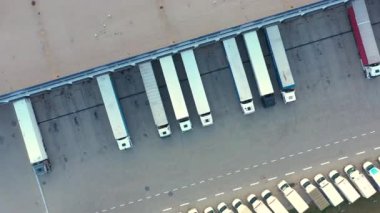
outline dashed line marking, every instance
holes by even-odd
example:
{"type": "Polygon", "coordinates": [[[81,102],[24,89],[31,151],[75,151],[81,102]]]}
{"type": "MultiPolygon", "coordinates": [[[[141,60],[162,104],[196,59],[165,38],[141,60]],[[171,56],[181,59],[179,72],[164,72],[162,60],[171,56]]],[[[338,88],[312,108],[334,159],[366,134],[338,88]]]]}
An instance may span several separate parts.
{"type": "Polygon", "coordinates": [[[240,173],[240,170],[236,170],[235,173],[240,173]]]}
{"type": "Polygon", "coordinates": [[[292,154],[290,155],[289,156],[289,157],[293,157],[295,155],[292,154]]]}
{"type": "Polygon", "coordinates": [[[305,171],[313,168],[311,166],[309,167],[304,168],[301,170],[305,171]]]}
{"type": "Polygon", "coordinates": [[[172,210],[171,206],[170,208],[163,209],[162,212],[166,212],[172,210]]]}
{"type": "Polygon", "coordinates": [[[165,191],[164,194],[168,194],[169,192],[170,191],[165,191]]]}
{"type": "Polygon", "coordinates": [[[225,174],[228,176],[232,174],[233,173],[229,172],[225,174]]]}
{"type": "Polygon", "coordinates": [[[158,193],[154,196],[156,197],[160,196],[160,193],[158,193]]]}
{"type": "Polygon", "coordinates": [[[151,196],[147,196],[146,199],[151,199],[151,196]]]}
{"type": "Polygon", "coordinates": [[[196,184],[197,183],[192,183],[191,186],[195,186],[196,184]]]}
{"type": "Polygon", "coordinates": [[[376,150],[380,149],[380,147],[375,147],[374,150],[376,150]]]}
{"type": "Polygon", "coordinates": [[[140,202],[144,200],[140,198],[140,199],[137,200],[137,202],[140,202]]]}
{"type": "Polygon", "coordinates": [[[368,133],[365,133],[361,134],[361,136],[366,136],[367,134],[368,133]]]}
{"type": "Polygon", "coordinates": [[[259,165],[255,165],[251,167],[256,168],[259,167],[257,166],[259,165]]]}
{"type": "Polygon", "coordinates": [[[128,204],[130,205],[134,203],[134,201],[130,201],[128,204]]]}
{"type": "Polygon", "coordinates": [[[377,131],[371,131],[370,134],[372,134],[376,132],[377,131]]]}
{"type": "Polygon", "coordinates": [[[304,153],[303,152],[299,152],[296,154],[300,155],[304,153]]]}
{"type": "Polygon", "coordinates": [[[218,179],[223,177],[223,175],[220,175],[216,177],[218,178],[218,179]]]}
{"type": "Polygon", "coordinates": [[[353,136],[352,139],[356,139],[357,137],[358,136],[353,136]]]}
{"type": "Polygon", "coordinates": [[[334,144],[339,144],[341,142],[339,141],[335,141],[334,144]]]}
{"type": "Polygon", "coordinates": [[[100,212],[107,212],[109,210],[104,209],[100,212]]]}
{"type": "Polygon", "coordinates": [[[199,202],[203,201],[207,199],[207,197],[204,197],[197,200],[199,202]]]}
{"type": "Polygon", "coordinates": [[[185,189],[189,186],[184,185],[186,186],[182,186],[181,189],[185,189]]]}
{"type": "Polygon", "coordinates": [[[321,146],[319,146],[315,148],[317,150],[321,148],[321,146]]]}
{"type": "Polygon", "coordinates": [[[178,188],[174,188],[172,191],[174,192],[178,190],[178,188]]]}
{"type": "Polygon", "coordinates": [[[281,157],[280,160],[284,160],[285,158],[286,157],[281,157]]]}
{"type": "Polygon", "coordinates": [[[237,191],[242,189],[242,187],[236,187],[238,188],[234,188],[233,191],[237,191]]]}
{"type": "Polygon", "coordinates": [[[348,156],[343,156],[345,157],[338,158],[338,161],[343,160],[348,158],[348,156]]]}
{"type": "Polygon", "coordinates": [[[345,142],[349,140],[346,138],[342,140],[344,141],[342,142],[345,142]]]}
{"type": "Polygon", "coordinates": [[[324,162],[320,164],[321,166],[326,165],[331,163],[328,161],[326,162],[324,162]]]}
{"type": "Polygon", "coordinates": [[[127,204],[121,204],[118,206],[123,207],[127,204]]]}
{"type": "Polygon", "coordinates": [[[262,165],[266,165],[267,163],[268,162],[263,162],[262,165]]]}
{"type": "Polygon", "coordinates": [[[289,172],[285,174],[285,176],[289,176],[290,175],[295,174],[294,170],[293,172],[289,172]]]}
{"type": "Polygon", "coordinates": [[[271,160],[271,163],[273,163],[277,161],[278,160],[271,160]]]}
{"type": "Polygon", "coordinates": [[[205,182],[206,181],[202,180],[199,182],[201,184],[205,182]]]}
{"type": "Polygon", "coordinates": [[[213,178],[208,178],[209,181],[213,181],[215,179],[213,178]]]}
{"type": "Polygon", "coordinates": [[[367,152],[364,151],[362,151],[355,154],[358,155],[365,154],[367,152]]]}
{"type": "Polygon", "coordinates": [[[245,167],[244,170],[249,170],[250,168],[249,167],[245,167]]]}
{"type": "Polygon", "coordinates": [[[188,203],[182,203],[184,204],[180,204],[180,207],[186,206],[190,204],[188,203]]]}
{"type": "Polygon", "coordinates": [[[331,145],[330,144],[326,144],[323,146],[327,147],[331,145]]]}
{"type": "Polygon", "coordinates": [[[253,182],[255,183],[251,183],[250,186],[254,186],[260,183],[258,182],[253,182]]]}
{"type": "Polygon", "coordinates": [[[271,181],[277,179],[279,177],[271,177],[273,178],[269,178],[268,181],[271,181]]]}
{"type": "Polygon", "coordinates": [[[115,206],[114,206],[109,209],[112,210],[116,208],[115,206]]]}
{"type": "Polygon", "coordinates": [[[225,194],[223,193],[225,192],[223,192],[215,194],[215,197],[217,197],[225,194]]]}
{"type": "Polygon", "coordinates": [[[313,149],[308,149],[307,152],[311,152],[312,150],[313,149]]]}

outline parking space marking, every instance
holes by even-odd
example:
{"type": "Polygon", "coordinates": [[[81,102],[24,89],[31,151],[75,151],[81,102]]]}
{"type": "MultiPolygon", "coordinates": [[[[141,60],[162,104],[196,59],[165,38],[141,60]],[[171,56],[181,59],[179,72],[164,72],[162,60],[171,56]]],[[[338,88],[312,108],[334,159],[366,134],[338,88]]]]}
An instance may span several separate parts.
{"type": "Polygon", "coordinates": [[[190,204],[191,203],[184,203],[179,206],[181,207],[186,206],[190,204]]]}
{"type": "Polygon", "coordinates": [[[242,189],[242,187],[236,187],[238,188],[234,188],[233,191],[237,191],[242,189]]]}
{"type": "Polygon", "coordinates": [[[306,171],[313,168],[310,166],[302,169],[304,171],[306,171]]]}
{"type": "Polygon", "coordinates": [[[163,209],[162,212],[166,212],[172,210],[171,206],[170,208],[163,209]]]}
{"type": "Polygon", "coordinates": [[[355,154],[358,155],[365,154],[367,152],[364,151],[362,151],[355,154]]]}
{"type": "Polygon", "coordinates": [[[320,164],[321,166],[326,165],[331,163],[328,161],[326,162],[324,162],[320,164]]]}
{"type": "Polygon", "coordinates": [[[343,160],[348,158],[348,156],[343,156],[345,157],[338,158],[338,161],[343,160]]]}
{"type": "Polygon", "coordinates": [[[204,197],[197,200],[199,202],[203,201],[207,199],[207,197],[204,197]]]}
{"type": "Polygon", "coordinates": [[[285,176],[289,176],[290,175],[295,174],[294,170],[293,172],[289,172],[285,174],[285,176]]]}
{"type": "Polygon", "coordinates": [[[215,197],[217,197],[225,194],[223,193],[225,192],[223,192],[215,194],[215,197]]]}
{"type": "Polygon", "coordinates": [[[376,150],[380,149],[380,147],[375,147],[374,150],[376,150]]]}
{"type": "Polygon", "coordinates": [[[277,179],[279,177],[271,177],[273,178],[269,178],[268,181],[271,181],[277,179]]]}
{"type": "Polygon", "coordinates": [[[260,183],[258,182],[253,182],[255,183],[251,183],[250,186],[254,186],[260,183]]]}

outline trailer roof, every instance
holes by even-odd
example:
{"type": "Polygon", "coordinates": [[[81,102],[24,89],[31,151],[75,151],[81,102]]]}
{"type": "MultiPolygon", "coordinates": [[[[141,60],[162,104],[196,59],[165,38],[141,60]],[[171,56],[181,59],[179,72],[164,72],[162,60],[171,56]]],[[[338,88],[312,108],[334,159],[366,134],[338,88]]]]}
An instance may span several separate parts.
{"type": "Polygon", "coordinates": [[[3,0],[1,6],[0,45],[5,51],[1,51],[2,62],[0,66],[0,95],[9,93],[76,73],[80,71],[129,57],[191,39],[223,29],[234,26],[316,2],[319,0],[262,0],[250,1],[232,0],[228,1],[220,0],[189,0],[177,1],[159,0],[155,1],[143,0],[115,0],[111,2],[102,0],[82,1],[72,0],[58,1],[43,1],[37,0],[25,1],[3,0]]]}

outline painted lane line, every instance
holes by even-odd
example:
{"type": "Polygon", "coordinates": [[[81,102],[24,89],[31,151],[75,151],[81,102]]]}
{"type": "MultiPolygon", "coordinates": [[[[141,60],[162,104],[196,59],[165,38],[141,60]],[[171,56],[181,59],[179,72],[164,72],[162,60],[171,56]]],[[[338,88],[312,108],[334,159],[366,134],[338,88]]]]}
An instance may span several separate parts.
{"type": "Polygon", "coordinates": [[[285,158],[286,157],[281,157],[280,160],[284,160],[285,158]]]}
{"type": "Polygon", "coordinates": [[[327,147],[331,145],[330,144],[326,144],[323,146],[327,147]]]}
{"type": "Polygon", "coordinates": [[[218,180],[220,178],[223,178],[223,175],[221,175],[217,176],[218,180]]]}
{"type": "Polygon", "coordinates": [[[363,136],[363,137],[367,135],[368,134],[364,133],[360,135],[363,136]]]}
{"type": "Polygon", "coordinates": [[[249,167],[245,167],[244,170],[249,170],[250,168],[249,167]]]}
{"type": "Polygon", "coordinates": [[[349,140],[346,138],[342,140],[344,141],[342,142],[345,142],[349,140]]]}
{"type": "Polygon", "coordinates": [[[208,178],[209,181],[213,181],[215,179],[213,178],[208,178]]]}
{"type": "Polygon", "coordinates": [[[100,212],[107,212],[109,210],[104,209],[100,212]]]}
{"type": "Polygon", "coordinates": [[[324,162],[320,164],[321,166],[326,165],[331,163],[328,161],[326,162],[324,162]]]}
{"type": "Polygon", "coordinates": [[[225,174],[228,176],[232,174],[233,173],[229,172],[225,174]]]}
{"type": "Polygon", "coordinates": [[[285,176],[289,176],[290,175],[295,174],[294,170],[293,172],[286,173],[285,176]]]}
{"type": "Polygon", "coordinates": [[[160,196],[160,193],[158,193],[154,196],[156,197],[160,196]]]}
{"type": "Polygon", "coordinates": [[[365,154],[367,152],[364,151],[362,151],[355,154],[358,155],[365,154]]]}
{"type": "Polygon", "coordinates": [[[205,182],[206,181],[202,180],[199,182],[201,184],[205,182]]]}
{"type": "Polygon", "coordinates": [[[263,162],[262,165],[266,165],[267,163],[268,162],[263,162]]]}
{"type": "Polygon", "coordinates": [[[271,160],[271,163],[273,163],[277,161],[278,160],[271,160]]]}
{"type": "Polygon", "coordinates": [[[255,165],[251,167],[256,168],[259,167],[257,166],[259,165],[255,165]]]}
{"type": "Polygon", "coordinates": [[[116,208],[115,206],[114,206],[109,209],[112,210],[116,208]]]}
{"type": "Polygon", "coordinates": [[[295,155],[292,154],[290,155],[289,156],[289,157],[293,157],[295,155]]]}
{"type": "Polygon", "coordinates": [[[376,132],[377,131],[371,131],[370,134],[372,134],[376,132]]]}
{"type": "Polygon", "coordinates": [[[313,149],[308,149],[307,152],[311,152],[312,150],[313,149]]]}
{"type": "Polygon", "coordinates": [[[299,155],[303,154],[303,152],[298,152],[300,153],[296,153],[299,155]]]}
{"type": "Polygon", "coordinates": [[[184,185],[186,186],[182,186],[181,189],[185,189],[189,186],[184,185]]]}
{"type": "Polygon", "coordinates": [[[341,142],[339,141],[335,141],[334,144],[339,144],[341,142]]]}
{"type": "Polygon", "coordinates": [[[343,156],[345,157],[338,158],[338,161],[343,160],[348,158],[348,156],[343,156]]]}
{"type": "Polygon", "coordinates": [[[239,173],[240,171],[241,170],[236,170],[235,173],[239,173]]]}
{"type": "Polygon", "coordinates": [[[217,197],[225,194],[223,193],[225,192],[223,192],[215,194],[215,197],[217,197]]]}
{"type": "Polygon", "coordinates": [[[172,210],[171,206],[170,208],[163,209],[162,212],[166,212],[172,210]]]}
{"type": "Polygon", "coordinates": [[[146,198],[147,200],[153,198],[151,196],[147,196],[146,198]]]}
{"type": "Polygon", "coordinates": [[[195,186],[196,184],[197,183],[192,183],[191,186],[195,186]]]}
{"type": "Polygon", "coordinates": [[[279,177],[271,177],[273,178],[269,178],[268,181],[271,181],[277,179],[279,177]]]}
{"type": "Polygon", "coordinates": [[[352,139],[356,139],[357,137],[358,136],[353,136],[352,139]]]}
{"type": "Polygon", "coordinates": [[[309,167],[304,168],[301,170],[305,171],[313,168],[311,166],[309,167]]]}
{"type": "Polygon", "coordinates": [[[118,206],[123,207],[127,204],[121,204],[118,206]]]}
{"type": "Polygon", "coordinates": [[[137,200],[137,202],[140,202],[144,200],[140,198],[140,199],[137,200]]]}
{"type": "Polygon", "coordinates": [[[184,204],[180,204],[180,207],[186,206],[190,204],[188,203],[182,203],[184,204]]]}
{"type": "Polygon", "coordinates": [[[174,192],[178,190],[178,188],[174,188],[172,191],[174,192]]]}
{"type": "Polygon", "coordinates": [[[380,147],[375,147],[374,150],[376,150],[380,149],[380,147]]]}
{"type": "Polygon", "coordinates": [[[254,186],[260,183],[258,182],[253,182],[255,183],[251,183],[250,186],[254,186]]]}
{"type": "Polygon", "coordinates": [[[237,191],[242,189],[242,187],[236,187],[238,188],[234,188],[233,191],[237,191]]]}
{"type": "Polygon", "coordinates": [[[203,201],[207,199],[207,197],[204,197],[197,200],[199,202],[203,201]]]}
{"type": "Polygon", "coordinates": [[[134,203],[134,201],[130,201],[128,204],[130,205],[134,203]]]}
{"type": "Polygon", "coordinates": [[[315,148],[317,150],[321,148],[321,146],[319,146],[315,148]]]}
{"type": "Polygon", "coordinates": [[[170,193],[168,192],[170,191],[166,191],[162,193],[167,194],[170,193]]]}

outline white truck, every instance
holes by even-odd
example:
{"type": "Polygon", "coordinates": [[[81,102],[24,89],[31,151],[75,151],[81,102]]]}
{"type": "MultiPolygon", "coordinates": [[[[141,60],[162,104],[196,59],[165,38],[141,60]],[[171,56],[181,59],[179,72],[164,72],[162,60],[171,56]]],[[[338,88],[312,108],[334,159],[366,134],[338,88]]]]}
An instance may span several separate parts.
{"type": "Polygon", "coordinates": [[[353,0],[348,8],[348,14],[359,53],[361,60],[362,67],[367,78],[370,79],[375,77],[380,76],[380,55],[379,51],[373,31],[373,29],[369,17],[366,5],[364,0],[353,0]]]}
{"type": "Polygon", "coordinates": [[[218,211],[221,213],[234,213],[227,205],[225,202],[222,202],[218,204],[217,207],[218,211]]]}
{"type": "Polygon", "coordinates": [[[356,201],[360,198],[360,195],[351,184],[348,180],[339,174],[337,170],[333,170],[329,172],[329,177],[333,182],[334,184],[339,190],[350,204],[354,203],[356,201]]]}
{"type": "Polygon", "coordinates": [[[266,205],[266,204],[257,198],[256,195],[252,194],[251,194],[247,197],[247,201],[252,205],[253,210],[257,213],[272,213],[272,212],[266,205]]]}
{"type": "Polygon", "coordinates": [[[147,96],[150,106],[154,121],[158,131],[160,137],[165,137],[171,135],[171,130],[167,118],[157,83],[151,62],[145,62],[139,65],[140,74],[141,74],[143,82],[147,96]]]}
{"type": "Polygon", "coordinates": [[[275,100],[273,87],[271,81],[266,64],[262,51],[259,39],[257,35],[256,31],[253,31],[242,34],[247,48],[248,54],[251,64],[256,81],[256,82],[263,106],[266,107],[275,106],[275,100]]]}
{"type": "Polygon", "coordinates": [[[114,90],[113,84],[111,78],[109,74],[104,74],[96,77],[98,85],[101,95],[106,111],[111,128],[115,139],[118,145],[119,150],[124,150],[128,149],[132,147],[132,142],[129,136],[124,115],[120,106],[119,101],[114,90]]]}
{"type": "Polygon", "coordinates": [[[46,152],[43,142],[40,130],[37,123],[32,104],[30,98],[22,98],[24,99],[17,100],[13,102],[13,105],[24,142],[30,162],[33,168],[34,172],[38,175],[43,175],[47,173],[51,170],[51,165],[46,152]]]}
{"type": "Polygon", "coordinates": [[[272,194],[268,189],[265,189],[261,194],[262,197],[270,208],[274,213],[288,213],[288,211],[280,201],[273,195],[272,194]]]}
{"type": "Polygon", "coordinates": [[[202,124],[202,126],[208,126],[213,124],[213,120],[209,105],[203,84],[201,78],[196,60],[194,53],[192,49],[188,50],[181,52],[182,61],[184,65],[187,76],[196,108],[202,124]]]}
{"type": "Polygon", "coordinates": [[[291,204],[295,209],[297,212],[302,213],[309,209],[309,207],[307,203],[304,200],[298,193],[298,192],[291,187],[285,180],[281,180],[283,181],[280,181],[278,185],[277,185],[279,190],[283,193],[286,198],[291,204]]]}
{"type": "Polygon", "coordinates": [[[379,168],[378,168],[372,163],[368,161],[363,164],[363,168],[366,172],[371,178],[374,184],[376,189],[379,191],[380,191],[380,172],[379,168]]]}
{"type": "Polygon", "coordinates": [[[234,199],[232,203],[232,205],[238,213],[252,213],[252,212],[245,204],[244,205],[240,199],[234,199]]]}
{"type": "Polygon", "coordinates": [[[333,206],[335,207],[341,204],[344,200],[343,198],[331,183],[325,179],[325,177],[321,174],[317,174],[314,178],[314,180],[317,184],[328,199],[333,206]]]}
{"type": "Polygon", "coordinates": [[[171,55],[160,58],[159,60],[168,91],[169,95],[173,108],[175,116],[180,126],[182,132],[188,131],[192,129],[192,125],[189,116],[185,101],[180,84],[177,74],[173,59],[171,55]]]}
{"type": "Polygon", "coordinates": [[[235,84],[236,89],[239,97],[240,103],[242,110],[245,115],[253,113],[255,110],[251,91],[246,75],[244,68],[239,51],[235,38],[230,38],[223,41],[224,48],[227,57],[233,77],[235,84]]]}
{"type": "Polygon", "coordinates": [[[363,197],[367,199],[374,195],[376,192],[376,191],[367,178],[352,165],[347,165],[344,169],[345,172],[349,178],[361,195],[363,197]]]}
{"type": "Polygon", "coordinates": [[[286,53],[281,36],[280,31],[277,25],[273,25],[275,26],[270,26],[265,29],[267,39],[269,48],[273,56],[273,60],[280,88],[282,97],[285,104],[296,100],[295,89],[295,84],[286,53]]]}
{"type": "Polygon", "coordinates": [[[310,180],[306,178],[305,178],[300,181],[300,185],[302,186],[313,202],[317,207],[320,211],[322,211],[328,207],[329,206],[330,206],[329,202],[327,200],[318,188],[310,182],[310,180]]]}

